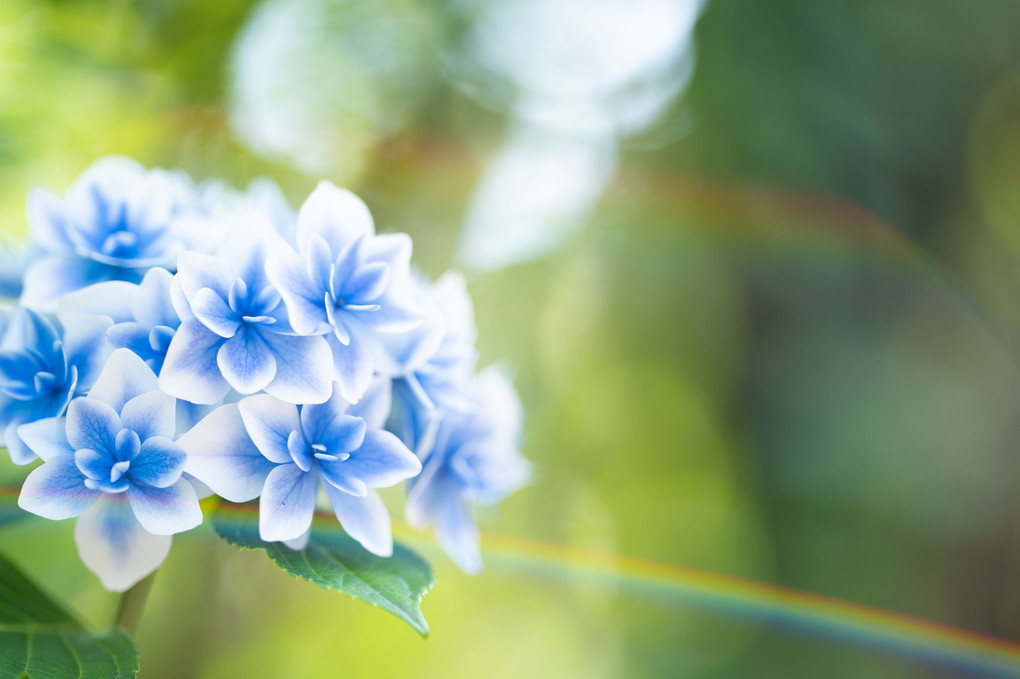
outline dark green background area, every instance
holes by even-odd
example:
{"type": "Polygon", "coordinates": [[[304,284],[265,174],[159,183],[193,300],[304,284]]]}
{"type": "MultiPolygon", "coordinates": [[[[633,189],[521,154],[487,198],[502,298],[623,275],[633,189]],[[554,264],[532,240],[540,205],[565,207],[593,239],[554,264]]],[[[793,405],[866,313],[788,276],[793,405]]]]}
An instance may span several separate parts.
{"type": "MultiPolygon", "coordinates": [[[[709,0],[695,28],[691,80],[648,125],[618,137],[619,165],[583,223],[550,254],[493,271],[469,270],[483,364],[502,359],[513,367],[527,414],[525,454],[536,464],[534,483],[482,517],[485,532],[735,575],[825,595],[1020,641],[1018,453],[1020,394],[1020,3],[1012,0],[709,0]]],[[[478,9],[468,2],[331,2],[326,34],[308,50],[324,91],[339,85],[341,97],[319,99],[345,148],[317,172],[249,148],[231,124],[231,54],[259,7],[247,1],[42,2],[9,0],[0,5],[0,230],[22,236],[26,192],[37,183],[61,190],[96,157],[112,152],[241,184],[270,175],[297,205],[324,176],[363,195],[382,229],[412,234],[418,266],[433,277],[454,265],[472,197],[513,122],[511,85],[494,78],[485,97],[455,79],[478,9]]],[[[144,678],[259,676],[843,678],[959,676],[906,658],[689,605],[669,591],[639,591],[626,580],[596,583],[571,576],[571,566],[489,556],[483,575],[464,577],[423,535],[413,541],[436,566],[437,584],[422,606],[433,633],[425,642],[386,614],[285,576],[261,554],[235,552],[206,531],[180,537],[158,580],[138,638],[144,678]]],[[[0,548],[94,623],[106,621],[116,604],[76,560],[69,525],[32,520],[2,528],[0,548]]],[[[653,75],[668,84],[683,78],[680,64],[653,75]]],[[[399,518],[399,491],[387,496],[399,518]]]]}

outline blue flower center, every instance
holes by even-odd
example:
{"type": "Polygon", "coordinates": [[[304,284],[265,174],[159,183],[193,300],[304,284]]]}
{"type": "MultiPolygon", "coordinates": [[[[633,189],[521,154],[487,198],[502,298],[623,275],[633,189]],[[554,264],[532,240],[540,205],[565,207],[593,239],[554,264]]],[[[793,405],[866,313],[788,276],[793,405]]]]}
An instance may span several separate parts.
{"type": "Polygon", "coordinates": [[[35,348],[29,347],[19,351],[8,351],[0,352],[0,390],[12,398],[25,401],[38,399],[66,391],[70,377],[65,353],[61,342],[55,341],[45,355],[35,348]]]}
{"type": "Polygon", "coordinates": [[[303,471],[307,472],[311,470],[316,460],[326,462],[345,461],[350,457],[350,453],[330,453],[325,445],[318,443],[308,444],[301,431],[292,431],[287,440],[288,451],[294,463],[303,471]]]}
{"type": "Polygon", "coordinates": [[[278,321],[271,314],[281,303],[280,294],[271,286],[264,287],[254,295],[244,280],[238,278],[233,283],[228,293],[228,305],[245,323],[261,325],[269,325],[274,324],[278,321]]]}
{"type": "Polygon", "coordinates": [[[139,454],[141,446],[140,439],[136,432],[126,428],[120,430],[116,436],[110,449],[103,451],[97,451],[90,449],[83,449],[75,452],[75,462],[79,470],[85,477],[84,484],[87,488],[115,494],[125,492],[129,486],[129,473],[132,463],[139,454]]]}

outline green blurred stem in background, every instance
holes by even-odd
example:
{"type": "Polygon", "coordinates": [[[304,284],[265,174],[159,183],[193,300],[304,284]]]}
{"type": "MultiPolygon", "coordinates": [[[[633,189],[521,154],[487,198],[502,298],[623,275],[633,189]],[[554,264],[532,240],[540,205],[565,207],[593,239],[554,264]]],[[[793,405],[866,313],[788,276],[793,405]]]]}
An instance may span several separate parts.
{"type": "Polygon", "coordinates": [[[119,605],[115,623],[134,637],[137,631],[140,620],[143,614],[150,590],[157,574],[158,569],[134,585],[123,594],[119,605]]]}

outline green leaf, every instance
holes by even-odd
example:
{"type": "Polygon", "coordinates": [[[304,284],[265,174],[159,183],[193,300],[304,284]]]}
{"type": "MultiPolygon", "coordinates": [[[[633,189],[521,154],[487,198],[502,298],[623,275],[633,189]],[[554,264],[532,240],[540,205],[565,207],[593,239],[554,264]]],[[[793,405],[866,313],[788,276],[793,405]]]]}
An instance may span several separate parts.
{"type": "Polygon", "coordinates": [[[135,677],[139,667],[137,648],[129,635],[120,629],[102,635],[90,633],[65,610],[41,591],[5,557],[0,556],[0,679],[129,679],[135,677]]]}
{"type": "Polygon", "coordinates": [[[392,557],[384,558],[371,554],[352,538],[333,529],[313,527],[308,545],[302,551],[295,551],[278,542],[265,542],[260,539],[257,523],[250,513],[221,508],[213,514],[213,524],[219,535],[232,544],[243,549],[265,549],[272,560],[291,575],[310,581],[323,588],[341,592],[351,597],[384,609],[407,623],[425,638],[430,630],[420,610],[420,601],[434,583],[433,572],[428,562],[407,547],[396,542],[392,557]]]}

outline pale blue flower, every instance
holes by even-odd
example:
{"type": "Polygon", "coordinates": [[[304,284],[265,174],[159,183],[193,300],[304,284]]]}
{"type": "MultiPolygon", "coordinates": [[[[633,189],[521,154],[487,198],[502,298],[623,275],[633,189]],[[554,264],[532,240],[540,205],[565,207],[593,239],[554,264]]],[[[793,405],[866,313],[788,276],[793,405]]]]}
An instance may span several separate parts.
{"type": "Polygon", "coordinates": [[[228,501],[245,502],[261,495],[259,526],[262,540],[283,541],[296,550],[302,547],[312,523],[317,491],[321,485],[342,527],[372,553],[387,557],[393,552],[390,519],[384,503],[374,489],[392,486],[421,472],[421,462],[393,434],[376,428],[385,416],[386,389],[376,389],[355,406],[346,404],[337,386],[327,403],[296,406],[264,394],[247,397],[235,405],[221,406],[178,441],[189,455],[186,470],[228,501]]]}
{"type": "Polygon", "coordinates": [[[332,357],[328,343],[322,336],[300,336],[292,326],[280,296],[265,274],[266,252],[272,245],[261,237],[244,243],[231,243],[216,257],[190,252],[181,254],[172,288],[173,305],[182,321],[171,340],[160,376],[160,387],[174,396],[196,403],[209,404],[221,401],[232,387],[244,395],[264,391],[290,403],[321,403],[330,397],[332,357]]]}
{"type": "Polygon", "coordinates": [[[424,461],[422,473],[409,484],[405,515],[410,525],[418,527],[433,525],[442,549],[466,572],[475,574],[482,567],[477,526],[474,519],[474,506],[497,502],[526,483],[530,473],[529,465],[519,452],[519,442],[523,416],[519,400],[508,378],[500,371],[490,368],[478,375],[476,391],[476,410],[467,413],[450,411],[442,417],[436,433],[434,447],[424,461]]]}
{"type": "Polygon", "coordinates": [[[182,220],[179,185],[170,173],[160,170],[148,170],[129,158],[112,156],[98,160],[74,182],[64,198],[39,187],[29,197],[28,214],[32,239],[42,253],[26,269],[21,304],[43,311],[54,311],[62,295],[96,282],[111,280],[139,282],[147,269],[153,266],[173,267],[177,254],[186,249],[194,249],[205,246],[211,234],[209,225],[199,220],[182,220]]]}
{"type": "Polygon", "coordinates": [[[37,457],[24,443],[18,432],[19,425],[41,419],[61,415],[71,400],[87,391],[96,380],[111,349],[104,337],[111,324],[108,319],[98,318],[84,319],[59,326],[36,312],[18,308],[7,319],[0,351],[0,435],[14,462],[23,466],[37,457]]]}
{"type": "Polygon", "coordinates": [[[45,461],[26,478],[18,503],[25,510],[53,520],[81,517],[74,529],[81,559],[111,590],[123,591],[152,571],[164,560],[173,534],[194,528],[203,520],[195,490],[182,476],[185,464],[185,451],[172,440],[175,429],[175,399],[159,390],[156,376],[139,357],[125,349],[114,351],[88,395],[72,400],[64,417],[54,417],[20,426],[19,433],[32,450],[45,461]]]}
{"type": "Polygon", "coordinates": [[[303,334],[326,334],[333,353],[334,377],[340,384],[342,396],[352,402],[358,401],[372,378],[377,360],[378,334],[406,331],[422,323],[424,318],[408,304],[411,240],[404,234],[376,235],[372,218],[365,204],[352,193],[323,181],[300,208],[296,229],[297,252],[283,244],[270,259],[266,270],[286,303],[293,327],[303,334]]]}
{"type": "Polygon", "coordinates": [[[392,412],[386,427],[399,436],[404,443],[421,456],[426,455],[434,436],[435,428],[442,413],[449,410],[464,411],[473,408],[472,395],[476,352],[475,348],[476,332],[471,301],[462,274],[450,271],[428,288],[422,284],[421,304],[429,313],[428,321],[420,327],[405,333],[381,336],[389,359],[379,369],[392,377],[392,412]]]}

